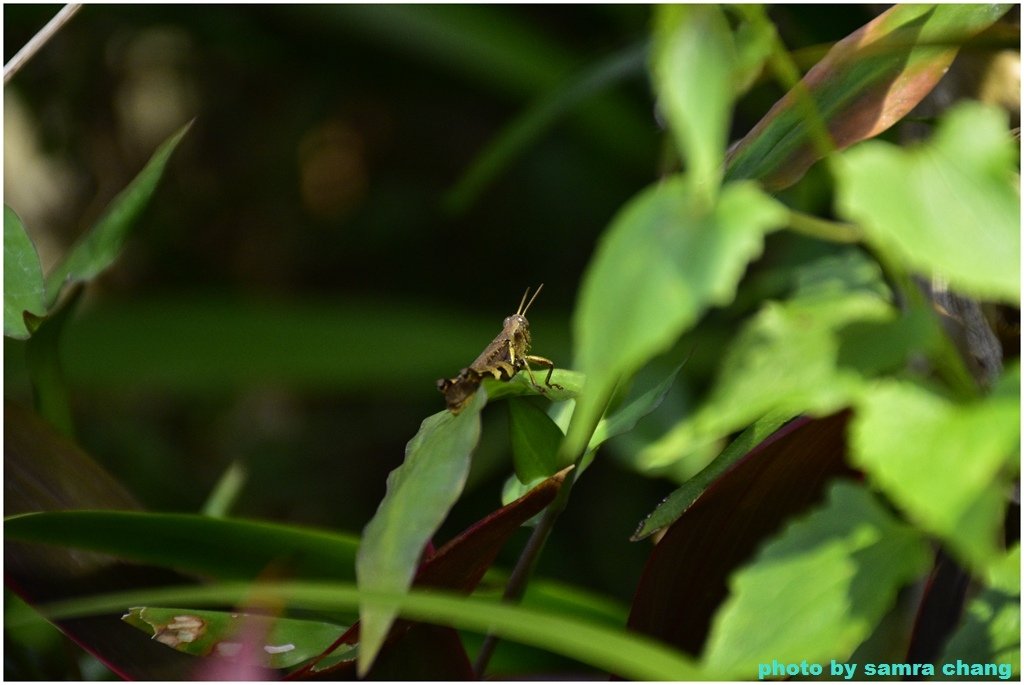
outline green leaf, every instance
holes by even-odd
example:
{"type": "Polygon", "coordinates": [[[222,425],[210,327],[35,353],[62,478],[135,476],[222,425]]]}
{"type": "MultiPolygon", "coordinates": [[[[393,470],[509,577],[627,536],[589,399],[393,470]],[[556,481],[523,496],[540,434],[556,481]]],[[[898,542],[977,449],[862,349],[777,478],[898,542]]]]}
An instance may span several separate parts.
{"type": "Polygon", "coordinates": [[[31,333],[24,322],[24,313],[29,312],[42,317],[46,312],[43,275],[37,252],[20,219],[13,210],[5,205],[4,210],[4,335],[16,339],[27,339],[31,333]]]}
{"type": "Polygon", "coordinates": [[[637,458],[647,468],[663,467],[699,448],[747,426],[769,413],[826,415],[843,407],[860,386],[862,379],[859,370],[839,367],[840,329],[853,323],[893,321],[896,315],[888,304],[871,294],[853,293],[844,296],[793,299],[782,303],[770,302],[744,327],[725,354],[719,376],[708,397],[695,414],[683,420],[660,440],[647,448],[637,458]]]}
{"type": "Polygon", "coordinates": [[[263,649],[257,653],[265,660],[261,665],[271,668],[289,668],[317,656],[329,647],[348,627],[304,619],[279,618],[258,614],[157,607],[133,607],[121,619],[152,636],[154,640],[183,653],[199,656],[232,657],[244,649],[247,638],[261,640],[263,649]]]}
{"type": "Polygon", "coordinates": [[[763,7],[756,5],[726,5],[725,9],[735,15],[738,22],[733,34],[736,55],[733,78],[735,84],[734,91],[736,95],[747,92],[761,74],[765,63],[775,47],[777,38],[775,28],[766,15],[763,7]]]}
{"type": "Polygon", "coordinates": [[[70,399],[61,357],[62,345],[69,322],[73,319],[84,288],[79,286],[74,289],[70,295],[52,309],[47,317],[36,326],[34,334],[27,342],[25,359],[32,385],[35,410],[62,434],[70,437],[74,435],[74,425],[70,399]]]}
{"type": "MultiPolygon", "coordinates": [[[[374,516],[364,529],[356,561],[356,572],[360,591],[371,592],[400,593],[407,591],[411,584],[424,549],[460,495],[469,471],[470,458],[480,436],[480,412],[487,400],[487,391],[482,387],[458,415],[446,410],[425,419],[416,435],[407,445],[404,463],[388,476],[386,494],[374,516]]],[[[383,642],[395,618],[394,608],[363,602],[360,607],[361,631],[359,674],[366,674],[383,642]]]]}
{"type": "Polygon", "coordinates": [[[761,549],[754,561],[731,578],[731,595],[716,616],[704,654],[704,663],[708,670],[722,677],[753,679],[759,665],[776,659],[782,663],[819,662],[847,658],[890,608],[900,588],[926,571],[930,560],[928,544],[911,528],[897,521],[863,488],[841,481],[832,487],[827,505],[786,529],[780,536],[761,549]]]}
{"type": "Polygon", "coordinates": [[[197,515],[107,511],[60,511],[23,514],[4,519],[4,535],[7,540],[43,543],[109,554],[123,559],[175,569],[185,572],[227,580],[256,578],[272,565],[298,578],[353,578],[357,542],[353,537],[297,526],[222,518],[216,519],[197,515]]]}
{"type": "Polygon", "coordinates": [[[588,447],[590,451],[596,450],[603,443],[617,436],[632,430],[640,420],[652,412],[661,404],[669,390],[675,381],[676,377],[682,366],[680,365],[670,372],[656,385],[628,402],[609,416],[602,419],[595,430],[588,447]]]}
{"type": "Polygon", "coordinates": [[[970,664],[994,665],[1000,670],[995,674],[1002,680],[1017,679],[1020,675],[1020,548],[1019,543],[1000,562],[1000,566],[992,576],[988,585],[968,604],[961,624],[951,637],[943,653],[942,662],[955,664],[957,660],[970,664]]]}
{"type": "Polygon", "coordinates": [[[794,184],[827,149],[842,149],[883,132],[910,112],[938,83],[956,55],[959,44],[989,26],[1009,10],[1009,5],[952,4],[946,5],[907,4],[895,6],[834,45],[827,55],[806,74],[797,87],[789,91],[742,140],[728,152],[725,179],[759,179],[772,191],[794,184]],[[827,127],[830,141],[820,139],[821,126],[827,127]]]}
{"type": "Polygon", "coordinates": [[[621,376],[632,373],[652,357],[668,349],[708,306],[729,304],[748,261],[760,254],[764,233],[784,223],[786,210],[749,183],[726,186],[712,211],[703,210],[685,179],[676,175],[644,191],[626,205],[603,236],[586,273],[573,324],[577,346],[576,358],[587,379],[586,389],[577,402],[576,415],[581,415],[580,425],[587,423],[621,376]]]}
{"type": "Polygon", "coordinates": [[[45,301],[50,307],[55,301],[66,284],[92,279],[113,264],[118,257],[132,227],[148,203],[155,190],[173,151],[191,126],[189,122],[160,146],[142,170],[110,204],[101,218],[76,244],[46,280],[45,301]]]}
{"type": "Polygon", "coordinates": [[[544,411],[528,400],[511,397],[508,401],[509,413],[509,425],[515,472],[520,482],[526,483],[552,475],[562,468],[556,459],[559,446],[564,436],[559,428],[544,411]]]}
{"type": "Polygon", "coordinates": [[[861,223],[870,242],[891,259],[913,270],[947,280],[953,288],[980,298],[1020,304],[1020,194],[1017,186],[1016,145],[1008,132],[1004,113],[976,103],[964,103],[947,112],[930,142],[907,150],[880,141],[862,145],[843,154],[838,170],[837,210],[846,218],[861,223]]]}
{"type": "Polygon", "coordinates": [[[1020,433],[1019,366],[1006,371],[990,398],[970,403],[957,403],[925,387],[907,381],[881,380],[866,390],[856,402],[856,417],[851,428],[852,460],[860,468],[918,525],[942,538],[974,569],[992,559],[1002,534],[1002,522],[1006,504],[1005,492],[1018,457],[1020,433]]]}
{"type": "Polygon", "coordinates": [[[230,584],[127,592],[62,602],[40,608],[50,618],[68,618],[118,610],[129,606],[152,605],[193,606],[251,601],[253,597],[268,597],[286,602],[288,606],[323,611],[345,611],[361,603],[370,602],[397,610],[406,618],[454,626],[476,632],[492,632],[500,637],[548,650],[633,680],[700,680],[701,673],[689,658],[649,638],[554,613],[544,612],[492,601],[484,601],[437,591],[424,592],[414,591],[404,594],[362,593],[350,585],[339,583],[265,583],[261,584],[230,584]]]}
{"type": "Polygon", "coordinates": [[[732,79],[734,69],[735,51],[729,28],[720,8],[714,5],[660,5],[656,8],[652,57],[653,78],[661,109],[666,117],[679,149],[686,162],[688,178],[705,200],[710,202],[715,196],[722,177],[722,165],[729,127],[730,111],[734,90],[732,79]]]}

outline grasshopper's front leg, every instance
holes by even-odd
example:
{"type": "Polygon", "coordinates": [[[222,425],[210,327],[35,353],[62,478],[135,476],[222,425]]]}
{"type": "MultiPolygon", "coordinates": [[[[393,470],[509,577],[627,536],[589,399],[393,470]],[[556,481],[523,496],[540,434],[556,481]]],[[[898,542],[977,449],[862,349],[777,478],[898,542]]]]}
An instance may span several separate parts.
{"type": "Polygon", "coordinates": [[[553,362],[546,358],[534,355],[523,355],[523,364],[534,387],[538,389],[542,394],[546,394],[544,389],[537,383],[530,366],[530,362],[547,367],[548,371],[544,383],[549,388],[561,390],[563,386],[551,383],[551,377],[555,366],[553,362]]]}

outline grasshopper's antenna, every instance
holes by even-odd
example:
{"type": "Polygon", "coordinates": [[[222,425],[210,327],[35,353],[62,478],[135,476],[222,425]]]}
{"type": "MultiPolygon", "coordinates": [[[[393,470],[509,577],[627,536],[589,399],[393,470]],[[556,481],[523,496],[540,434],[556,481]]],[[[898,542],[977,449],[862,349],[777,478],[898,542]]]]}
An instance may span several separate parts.
{"type": "Polygon", "coordinates": [[[529,287],[527,287],[526,291],[525,291],[520,303],[519,307],[517,309],[516,314],[520,316],[523,312],[523,306],[526,301],[526,299],[529,294],[529,287]]]}
{"type": "MultiPolygon", "coordinates": [[[[524,315],[539,294],[544,284],[542,283],[537,289],[529,301],[519,314],[524,315]]],[[[525,293],[524,295],[524,301],[525,299],[525,293]]],[[[526,292],[528,293],[529,288],[526,292]]]]}

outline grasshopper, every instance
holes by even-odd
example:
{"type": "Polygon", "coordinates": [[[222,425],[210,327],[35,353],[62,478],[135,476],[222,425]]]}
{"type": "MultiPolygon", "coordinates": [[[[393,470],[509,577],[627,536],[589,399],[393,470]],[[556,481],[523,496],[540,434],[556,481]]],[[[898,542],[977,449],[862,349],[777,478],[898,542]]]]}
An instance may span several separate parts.
{"type": "Polygon", "coordinates": [[[444,394],[448,409],[457,415],[465,403],[476,391],[484,378],[489,374],[498,380],[507,381],[525,368],[534,387],[543,394],[547,392],[536,381],[530,363],[546,367],[548,371],[544,383],[549,388],[560,389],[563,387],[550,382],[555,363],[546,358],[528,354],[531,342],[529,323],[525,315],[542,288],[542,283],[527,303],[530,288],[526,290],[516,312],[504,319],[501,332],[484,350],[470,366],[462,369],[455,378],[437,380],[438,390],[444,394]]]}

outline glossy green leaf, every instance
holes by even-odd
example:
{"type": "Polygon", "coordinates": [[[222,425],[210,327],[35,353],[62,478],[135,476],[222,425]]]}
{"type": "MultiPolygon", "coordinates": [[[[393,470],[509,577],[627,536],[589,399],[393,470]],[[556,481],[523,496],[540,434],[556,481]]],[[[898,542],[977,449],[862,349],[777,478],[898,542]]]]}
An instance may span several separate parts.
{"type": "Polygon", "coordinates": [[[927,542],[913,529],[895,520],[867,490],[844,481],[833,485],[826,506],[789,527],[761,550],[753,561],[730,579],[731,595],[717,615],[703,656],[706,669],[722,677],[752,679],[758,676],[758,665],[777,659],[781,663],[826,662],[832,658],[843,660],[868,636],[893,603],[900,588],[926,571],[931,557],[927,542]]]}
{"type": "Polygon", "coordinates": [[[253,579],[272,566],[300,578],[354,579],[354,565],[357,542],[354,537],[297,526],[194,515],[106,511],[60,511],[22,514],[4,519],[4,535],[7,540],[44,543],[109,554],[127,560],[171,568],[190,573],[221,579],[253,579]]]}
{"type": "Polygon", "coordinates": [[[24,313],[28,311],[40,317],[46,313],[43,275],[37,252],[20,219],[13,210],[4,205],[4,335],[17,339],[27,339],[31,333],[24,322],[24,313]]]}
{"type": "MultiPolygon", "coordinates": [[[[638,194],[617,216],[601,240],[584,277],[574,321],[577,361],[588,383],[575,408],[581,425],[589,422],[620,377],[632,373],[652,357],[668,349],[709,306],[729,304],[747,263],[761,252],[764,233],[785,222],[785,210],[750,183],[725,186],[714,209],[706,212],[683,177],[675,176],[638,194]]],[[[575,440],[571,429],[568,442],[575,440]]]]}
{"type": "Polygon", "coordinates": [[[59,265],[46,277],[45,300],[49,307],[55,302],[61,291],[67,284],[92,279],[113,264],[119,255],[132,227],[148,203],[156,188],[172,153],[191,126],[190,122],[173,135],[158,148],[142,170],[110,204],[101,218],[74,246],[59,265]]]}
{"type": "Polygon", "coordinates": [[[271,668],[288,668],[309,660],[328,648],[348,627],[305,619],[279,618],[258,614],[159,607],[133,607],[126,613],[122,620],[152,636],[154,640],[178,651],[197,656],[234,657],[245,648],[244,641],[251,638],[262,640],[259,656],[264,660],[262,665],[271,668]]]}
{"type": "Polygon", "coordinates": [[[261,584],[229,584],[132,592],[78,599],[42,608],[48,616],[69,618],[140,605],[193,606],[244,602],[256,597],[276,598],[291,607],[325,611],[345,611],[364,601],[391,607],[407,618],[454,626],[476,632],[491,632],[503,638],[542,648],[633,680],[699,680],[702,674],[689,658],[648,638],[553,613],[543,612],[498,602],[480,600],[436,591],[399,594],[363,593],[350,585],[338,583],[265,583],[261,584]]]}
{"type": "Polygon", "coordinates": [[[926,530],[941,537],[973,568],[993,558],[1000,540],[1009,478],[1019,458],[1020,421],[1019,366],[1007,370],[990,397],[972,403],[957,403],[921,385],[897,380],[880,381],[866,390],[856,403],[856,418],[851,428],[852,460],[914,521],[926,530]]]}
{"type": "Polygon", "coordinates": [[[834,45],[827,55],[807,73],[798,86],[779,100],[758,124],[730,150],[726,163],[726,179],[760,179],[768,189],[777,190],[796,182],[827,150],[844,148],[881,133],[908,114],[937,84],[956,55],[959,45],[987,27],[1008,11],[1010,5],[950,4],[946,5],[904,4],[892,8],[834,45]],[[827,128],[830,140],[821,140],[822,127],[827,128]]]}
{"type": "Polygon", "coordinates": [[[522,483],[528,483],[534,480],[552,475],[562,468],[557,460],[558,449],[563,437],[563,433],[547,414],[530,401],[518,398],[510,398],[508,402],[512,452],[516,475],[522,483]]]}
{"type": "Polygon", "coordinates": [[[960,627],[951,636],[943,653],[942,662],[956,665],[957,660],[967,664],[980,664],[998,669],[995,673],[988,673],[988,680],[1001,680],[1018,679],[1020,675],[1021,604],[1020,599],[1020,547],[1018,543],[1009,553],[1003,556],[987,580],[986,587],[967,604],[960,627]]]}
{"type": "MultiPolygon", "coordinates": [[[[483,386],[487,391],[489,401],[506,397],[531,396],[537,396],[542,394],[531,382],[526,372],[521,372],[507,381],[500,381],[489,377],[484,379],[483,386]]],[[[551,383],[562,388],[550,388],[544,387],[543,397],[555,402],[559,402],[572,399],[576,396],[583,385],[584,376],[580,373],[567,369],[555,368],[552,374],[551,383]]],[[[543,374],[538,380],[539,384],[543,385],[543,374]]]]}
{"type": "MultiPolygon", "coordinates": [[[[402,593],[410,587],[424,549],[460,495],[469,471],[470,458],[480,436],[480,412],[487,400],[487,391],[481,387],[458,415],[445,410],[425,419],[416,435],[407,445],[404,463],[388,476],[386,494],[374,516],[364,529],[356,561],[356,572],[360,590],[366,592],[402,593]]],[[[394,608],[365,603],[360,606],[361,634],[359,671],[362,675],[369,669],[395,618],[394,608]]]]}
{"type": "Polygon", "coordinates": [[[715,197],[722,173],[722,163],[727,140],[734,87],[732,81],[735,57],[733,40],[721,9],[715,5],[666,5],[657,5],[654,23],[654,44],[652,50],[652,72],[660,108],[666,117],[678,147],[686,163],[687,177],[704,200],[711,201],[715,197]]]}
{"type": "Polygon", "coordinates": [[[1010,136],[1004,114],[976,103],[964,103],[948,111],[930,142],[906,150],[887,143],[871,142],[844,153],[840,166],[837,207],[841,215],[862,225],[871,243],[891,259],[913,270],[944,279],[954,288],[975,297],[1020,303],[1020,197],[1016,161],[1018,146],[1010,136]]]}

